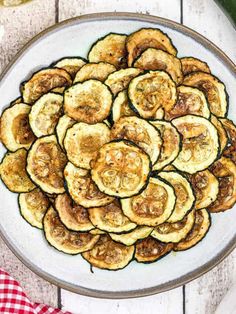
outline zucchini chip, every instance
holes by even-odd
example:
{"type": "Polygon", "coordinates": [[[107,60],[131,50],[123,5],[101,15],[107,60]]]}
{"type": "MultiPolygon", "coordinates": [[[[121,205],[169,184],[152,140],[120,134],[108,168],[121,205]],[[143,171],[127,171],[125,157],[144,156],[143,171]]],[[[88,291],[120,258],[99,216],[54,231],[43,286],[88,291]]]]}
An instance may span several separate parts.
{"type": "Polygon", "coordinates": [[[170,111],[174,106],[177,99],[177,95],[175,83],[173,82],[168,74],[162,71],[151,71],[147,73],[142,74],[131,80],[128,89],[128,94],[129,100],[131,104],[131,108],[135,111],[142,117],[148,119],[155,119],[156,114],[158,109],[162,108],[166,111],[170,111]]]}
{"type": "Polygon", "coordinates": [[[191,248],[201,241],[205,236],[209,229],[211,224],[211,219],[209,214],[207,210],[206,209],[202,209],[195,212],[195,219],[193,227],[186,237],[181,241],[174,246],[174,251],[181,251],[186,250],[191,248]]]}
{"type": "Polygon", "coordinates": [[[215,175],[219,182],[219,192],[216,199],[208,208],[210,212],[214,213],[228,210],[228,209],[232,208],[236,201],[236,165],[230,159],[225,157],[222,157],[214,163],[210,168],[210,171],[215,175]]]}
{"type": "Polygon", "coordinates": [[[44,69],[38,72],[34,73],[32,77],[27,81],[22,84],[22,86],[21,90],[24,103],[31,104],[33,103],[42,96],[42,95],[47,93],[54,88],[59,87],[67,87],[71,85],[72,81],[70,76],[68,72],[63,69],[55,68],[47,68],[49,69],[44,69]]]}
{"type": "Polygon", "coordinates": [[[191,87],[182,85],[182,86],[177,87],[177,100],[174,106],[170,111],[166,111],[165,114],[165,119],[168,120],[189,114],[193,114],[195,115],[202,116],[208,119],[210,116],[210,112],[206,98],[203,92],[196,88],[191,87]]]}
{"type": "Polygon", "coordinates": [[[116,270],[121,269],[127,266],[133,258],[134,252],[134,246],[126,246],[122,244],[115,242],[107,235],[101,235],[99,240],[96,244],[93,249],[89,251],[82,254],[83,258],[89,262],[93,266],[102,269],[112,270],[116,270]]]}
{"type": "Polygon", "coordinates": [[[142,71],[142,70],[135,68],[128,68],[126,69],[122,69],[118,71],[114,72],[109,75],[105,81],[105,83],[111,90],[114,96],[115,96],[121,91],[122,91],[127,88],[130,82],[133,78],[138,76],[142,71]]]}
{"type": "Polygon", "coordinates": [[[38,99],[33,105],[29,114],[29,120],[31,128],[36,136],[40,137],[53,134],[59,119],[62,114],[63,106],[63,96],[58,94],[52,93],[47,93],[38,99]]]}
{"type": "Polygon", "coordinates": [[[52,64],[52,66],[59,68],[61,68],[65,70],[70,74],[72,78],[74,78],[76,74],[87,62],[86,60],[80,57],[66,57],[68,58],[63,58],[52,64]]]}
{"type": "Polygon", "coordinates": [[[216,177],[208,170],[206,170],[190,175],[188,175],[188,178],[191,183],[191,185],[193,189],[195,197],[195,202],[194,207],[196,210],[201,209],[208,207],[211,203],[215,201],[219,192],[219,183],[216,177]]]}
{"type": "Polygon", "coordinates": [[[154,48],[162,50],[167,52],[175,56],[177,55],[177,51],[175,47],[173,45],[170,38],[163,32],[159,29],[149,28],[143,28],[128,36],[126,42],[126,46],[128,54],[128,66],[130,67],[138,56],[140,56],[142,52],[148,48],[154,48]]]}
{"type": "Polygon", "coordinates": [[[159,157],[156,163],[154,164],[153,169],[154,171],[159,170],[160,170],[166,166],[173,162],[178,155],[181,148],[181,142],[180,135],[177,130],[170,122],[160,121],[156,120],[158,121],[151,121],[151,122],[159,131],[160,132],[162,141],[163,141],[159,157]]]}
{"type": "Polygon", "coordinates": [[[148,237],[148,238],[138,241],[135,246],[135,256],[134,256],[137,262],[145,263],[149,263],[154,262],[168,254],[173,248],[173,243],[163,243],[152,237],[148,237]]]}
{"type": "Polygon", "coordinates": [[[199,116],[189,115],[173,119],[172,122],[176,127],[182,136],[182,149],[177,157],[173,163],[176,168],[182,171],[192,174],[205,169],[209,167],[215,160],[218,156],[219,148],[219,143],[218,134],[216,129],[211,122],[204,118],[199,116]]]}
{"type": "Polygon", "coordinates": [[[17,151],[10,153],[6,153],[1,162],[0,167],[0,176],[3,182],[10,191],[19,193],[32,191],[35,187],[34,183],[31,181],[26,171],[26,166],[27,152],[26,150],[22,148],[23,149],[18,149],[17,151]]]}
{"type": "Polygon", "coordinates": [[[161,139],[160,134],[157,129],[148,122],[135,116],[129,117],[123,117],[118,120],[113,126],[111,130],[111,139],[125,139],[129,140],[133,142],[143,149],[149,156],[152,163],[153,164],[156,162],[159,156],[162,144],[162,140],[161,139]]]}
{"type": "Polygon", "coordinates": [[[126,53],[127,55],[125,43],[127,36],[124,34],[111,33],[101,38],[93,44],[89,52],[88,56],[89,62],[95,62],[104,61],[114,65],[117,69],[123,68],[126,67],[126,53]]]}
{"type": "Polygon", "coordinates": [[[89,171],[81,168],[76,168],[72,163],[68,162],[64,170],[64,174],[67,185],[70,195],[75,202],[76,203],[86,208],[102,206],[106,205],[112,202],[113,198],[105,194],[100,191],[92,180],[91,176],[89,171]]]}
{"type": "Polygon", "coordinates": [[[170,223],[174,223],[179,221],[183,219],[186,214],[191,210],[194,204],[195,198],[193,191],[189,182],[186,178],[179,174],[179,173],[171,171],[167,171],[169,172],[162,172],[158,174],[161,178],[167,181],[174,189],[176,197],[176,201],[174,209],[171,215],[168,219],[167,221],[170,223]]]}
{"type": "Polygon", "coordinates": [[[61,222],[57,213],[52,206],[46,213],[43,220],[44,231],[45,237],[49,244],[61,252],[73,255],[81,253],[92,249],[99,239],[100,235],[93,235],[90,233],[81,232],[83,233],[68,230],[61,222]]]}
{"type": "Polygon", "coordinates": [[[81,206],[74,203],[70,196],[66,193],[60,195],[58,195],[55,200],[55,209],[57,212],[61,221],[69,230],[78,231],[89,231],[93,229],[94,229],[94,227],[90,221],[87,209],[81,206]]]}
{"type": "Polygon", "coordinates": [[[24,193],[20,193],[19,196],[18,200],[20,209],[20,212],[23,218],[31,225],[40,229],[43,229],[43,218],[45,214],[45,213],[50,206],[50,202],[48,198],[40,189],[36,188],[30,192],[24,193]]]}
{"type": "Polygon", "coordinates": [[[202,91],[205,95],[207,99],[210,109],[211,112],[218,117],[224,117],[227,113],[228,106],[227,99],[227,94],[225,89],[225,85],[215,77],[212,75],[208,73],[198,72],[193,72],[195,73],[191,73],[184,78],[183,84],[189,86],[196,87],[202,91]]]}
{"type": "Polygon", "coordinates": [[[111,238],[115,241],[126,245],[127,246],[133,245],[137,240],[142,239],[143,239],[149,236],[153,229],[152,227],[143,226],[139,226],[132,230],[132,231],[127,233],[121,234],[110,233],[111,238]]]}
{"type": "Polygon", "coordinates": [[[1,117],[1,122],[0,135],[2,143],[6,146],[7,149],[11,151],[15,151],[21,148],[29,149],[29,148],[35,139],[35,137],[30,127],[29,122],[29,114],[31,107],[28,105],[21,103],[12,106],[6,109],[3,113],[1,117]]]}
{"type": "Polygon", "coordinates": [[[90,79],[96,79],[100,81],[104,82],[108,76],[108,75],[117,70],[116,69],[114,65],[104,62],[100,62],[98,63],[88,63],[83,66],[77,73],[74,80],[74,83],[81,82],[79,83],[86,81],[90,79]]]}
{"type": "Polygon", "coordinates": [[[181,84],[183,80],[183,76],[181,67],[181,63],[179,59],[172,55],[162,50],[157,49],[153,48],[147,48],[137,59],[134,63],[133,67],[138,68],[144,70],[159,70],[166,71],[177,85],[181,84]]]}
{"type": "Polygon", "coordinates": [[[97,158],[92,168],[91,172],[92,178],[98,187],[100,191],[112,196],[116,196],[121,198],[128,197],[138,194],[141,190],[145,188],[147,184],[151,168],[150,158],[145,152],[133,143],[126,140],[117,140],[104,145],[99,151],[97,158]]]}
{"type": "Polygon", "coordinates": [[[156,226],[163,223],[169,218],[173,211],[176,203],[176,198],[174,190],[172,186],[165,182],[161,179],[157,178],[150,178],[149,183],[146,189],[140,194],[131,198],[126,198],[121,200],[122,209],[125,215],[132,221],[139,225],[156,226]]]}
{"type": "Polygon", "coordinates": [[[228,147],[226,147],[223,153],[224,157],[229,157],[236,165],[236,127],[232,121],[228,119],[224,118],[222,119],[220,119],[220,120],[223,125],[223,126],[227,133],[228,141],[228,147]]]}
{"type": "Polygon", "coordinates": [[[89,217],[93,225],[97,228],[101,230],[109,232],[120,233],[127,232],[136,228],[136,224],[132,222],[124,215],[122,211],[121,206],[118,200],[114,200],[113,202],[107,205],[99,207],[90,208],[88,209],[89,213],[89,217]]]}
{"type": "Polygon", "coordinates": [[[91,161],[95,159],[98,151],[104,144],[110,142],[110,130],[108,126],[104,123],[99,123],[92,125],[87,124],[82,122],[75,124],[67,130],[66,135],[64,141],[64,145],[67,155],[68,160],[74,164],[75,166],[87,169],[91,169],[91,161]]]}
{"type": "Polygon", "coordinates": [[[220,149],[220,153],[222,153],[226,147],[228,143],[228,138],[227,133],[223,126],[223,125],[219,119],[215,116],[212,114],[210,118],[211,123],[214,125],[217,130],[219,139],[220,149]]]}
{"type": "Polygon", "coordinates": [[[199,71],[207,73],[211,73],[210,69],[207,63],[203,61],[193,57],[185,57],[180,59],[182,66],[183,75],[186,76],[189,74],[193,72],[199,72],[199,71]]]}
{"type": "Polygon", "coordinates": [[[67,115],[73,119],[79,122],[84,122],[90,124],[94,124],[102,121],[109,116],[113,100],[112,95],[108,87],[100,81],[91,79],[82,83],[78,83],[67,89],[64,94],[64,110],[67,115]]]}
{"type": "Polygon", "coordinates": [[[98,235],[105,234],[107,233],[99,229],[93,228],[95,229],[90,230],[89,232],[94,235],[98,235]]]}
{"type": "Polygon", "coordinates": [[[193,210],[181,220],[173,223],[167,222],[164,223],[158,226],[152,231],[151,236],[159,240],[160,241],[167,243],[177,243],[184,239],[191,230],[194,224],[195,220],[195,211],[193,210]]]}
{"type": "Polygon", "coordinates": [[[65,191],[64,186],[63,174],[63,170],[66,164],[67,160],[66,156],[62,151],[56,139],[55,134],[50,136],[46,136],[39,139],[33,144],[28,154],[27,161],[27,171],[34,182],[45,192],[52,194],[60,194],[65,191]]]}
{"type": "Polygon", "coordinates": [[[59,144],[64,151],[64,140],[67,130],[73,126],[76,122],[71,118],[66,115],[64,115],[59,118],[56,128],[56,134],[58,141],[59,144]]]}

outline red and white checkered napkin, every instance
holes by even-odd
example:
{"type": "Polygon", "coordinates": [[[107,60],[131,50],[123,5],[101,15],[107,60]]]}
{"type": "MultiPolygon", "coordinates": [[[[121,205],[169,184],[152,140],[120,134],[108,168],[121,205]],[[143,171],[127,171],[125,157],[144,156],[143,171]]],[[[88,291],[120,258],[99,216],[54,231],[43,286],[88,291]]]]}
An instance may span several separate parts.
{"type": "Polygon", "coordinates": [[[0,314],[10,314],[8,313],[15,314],[73,314],[70,312],[63,312],[59,309],[55,309],[49,306],[42,304],[31,302],[23,291],[18,282],[15,280],[7,273],[0,268],[0,314]]]}

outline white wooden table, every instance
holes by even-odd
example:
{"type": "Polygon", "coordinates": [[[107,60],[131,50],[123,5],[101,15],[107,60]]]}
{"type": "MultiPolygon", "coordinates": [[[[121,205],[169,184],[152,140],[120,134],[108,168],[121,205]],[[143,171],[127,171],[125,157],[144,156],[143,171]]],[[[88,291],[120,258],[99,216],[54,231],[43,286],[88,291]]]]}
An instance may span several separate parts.
{"type": "MultiPolygon", "coordinates": [[[[28,4],[14,8],[0,9],[0,73],[15,54],[29,39],[42,30],[53,24],[68,18],[88,13],[111,11],[124,11],[145,13],[165,17],[184,24],[196,30],[217,44],[236,64],[236,32],[221,11],[212,0],[36,0],[28,4]]],[[[41,279],[29,270],[14,256],[0,238],[0,267],[2,267],[20,281],[30,298],[36,301],[46,303],[78,314],[98,314],[103,313],[116,314],[146,314],[212,314],[228,290],[236,280],[236,250],[218,266],[205,275],[187,285],[165,293],[149,297],[127,300],[109,300],[95,299],[77,295],[58,288],[41,279]]]]}

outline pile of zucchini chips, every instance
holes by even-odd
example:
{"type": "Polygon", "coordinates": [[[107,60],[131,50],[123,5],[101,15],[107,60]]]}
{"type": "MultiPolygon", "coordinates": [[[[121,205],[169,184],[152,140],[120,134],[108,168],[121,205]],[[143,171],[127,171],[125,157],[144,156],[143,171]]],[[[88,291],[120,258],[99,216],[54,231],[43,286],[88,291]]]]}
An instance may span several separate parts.
{"type": "Polygon", "coordinates": [[[210,213],[222,212],[231,208],[236,200],[236,127],[227,117],[227,95],[224,84],[214,76],[206,63],[193,57],[176,58],[177,51],[169,37],[159,29],[139,29],[130,35],[110,33],[93,44],[88,54],[88,60],[78,57],[64,58],[32,75],[30,79],[20,85],[21,96],[3,111],[1,118],[1,139],[8,151],[1,162],[0,169],[1,178],[8,189],[19,194],[19,206],[22,217],[33,226],[42,229],[48,243],[58,250],[70,254],[80,254],[92,265],[99,268],[113,270],[124,268],[132,259],[144,263],[154,262],[173,250],[180,251],[191,248],[204,238],[211,224],[210,213]]]}

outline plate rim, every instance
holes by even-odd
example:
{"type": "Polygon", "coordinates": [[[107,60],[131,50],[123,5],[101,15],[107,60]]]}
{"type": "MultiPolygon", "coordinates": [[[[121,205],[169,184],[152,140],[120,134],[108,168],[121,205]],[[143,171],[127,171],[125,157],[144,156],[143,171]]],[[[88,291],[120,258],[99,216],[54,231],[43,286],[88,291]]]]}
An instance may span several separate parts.
{"type": "MultiPolygon", "coordinates": [[[[7,234],[0,226],[0,235],[8,247],[21,262],[28,268],[39,276],[53,284],[61,288],[81,295],[98,298],[113,299],[124,299],[142,297],[152,295],[170,290],[181,286],[201,276],[216,266],[233,251],[236,246],[236,233],[230,242],[213,258],[193,271],[188,273],[185,275],[165,283],[155,286],[147,288],[127,291],[108,291],[96,290],[82,287],[78,285],[71,284],[67,282],[57,278],[41,269],[36,265],[32,264],[28,258],[16,247],[7,234]]],[[[14,66],[17,61],[40,39],[60,29],[77,24],[80,24],[86,22],[110,20],[134,20],[155,23],[178,31],[192,38],[204,46],[214,54],[217,58],[221,59],[229,71],[236,77],[236,66],[233,62],[224,52],[208,39],[202,35],[188,27],[174,21],[168,19],[146,14],[122,12],[102,12],[83,15],[68,19],[53,25],[45,29],[28,41],[12,59],[10,63],[5,67],[0,76],[0,85],[2,84],[7,74],[14,66]]]]}

